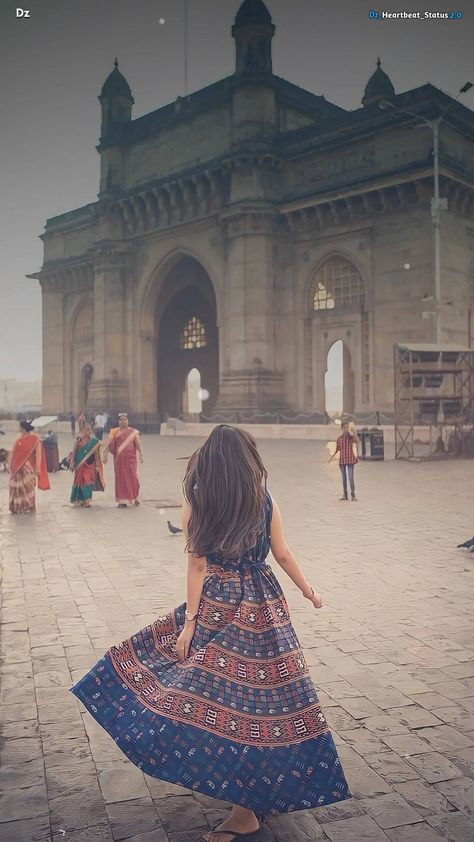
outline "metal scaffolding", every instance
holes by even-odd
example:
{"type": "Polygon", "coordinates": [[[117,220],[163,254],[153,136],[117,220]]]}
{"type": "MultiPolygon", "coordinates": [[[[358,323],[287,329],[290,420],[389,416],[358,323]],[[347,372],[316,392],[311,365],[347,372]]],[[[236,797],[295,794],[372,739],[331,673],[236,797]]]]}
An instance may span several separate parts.
{"type": "Polygon", "coordinates": [[[428,344],[396,344],[394,348],[395,424],[395,458],[415,458],[415,427],[430,427],[430,442],[429,455],[443,450],[446,433],[452,446],[450,450],[456,454],[474,456],[474,350],[455,346],[428,344]],[[433,452],[432,428],[437,429],[437,443],[433,452]]]}

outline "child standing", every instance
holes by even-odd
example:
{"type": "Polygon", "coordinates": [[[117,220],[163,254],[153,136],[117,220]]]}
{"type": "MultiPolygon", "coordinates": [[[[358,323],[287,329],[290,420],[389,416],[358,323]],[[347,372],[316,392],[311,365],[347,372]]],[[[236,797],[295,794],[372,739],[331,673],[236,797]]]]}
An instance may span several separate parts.
{"type": "Polygon", "coordinates": [[[189,461],[184,482],[183,525],[187,540],[187,602],[109,651],[72,690],[133,763],[150,775],[232,803],[231,816],[203,838],[208,842],[231,842],[259,831],[262,815],[314,808],[350,798],[344,773],[289,615],[288,606],[280,586],[266,560],[271,547],[273,557],[317,610],[323,605],[321,597],[308,582],[285,540],[279,508],[266,489],[267,474],[252,435],[226,425],[219,425],[189,461]]]}

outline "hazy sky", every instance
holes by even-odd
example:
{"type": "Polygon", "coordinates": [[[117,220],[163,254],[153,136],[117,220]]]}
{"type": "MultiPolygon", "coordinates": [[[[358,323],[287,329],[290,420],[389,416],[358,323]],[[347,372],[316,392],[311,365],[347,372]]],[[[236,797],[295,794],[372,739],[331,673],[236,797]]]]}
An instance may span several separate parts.
{"type": "MultiPolygon", "coordinates": [[[[38,237],[47,218],[95,200],[98,191],[99,157],[95,150],[100,124],[98,93],[117,56],[135,97],[134,117],[147,113],[183,94],[184,78],[183,0],[14,0],[2,0],[0,11],[0,55],[2,83],[0,93],[0,378],[37,379],[41,374],[41,298],[38,284],[23,277],[42,266],[42,245],[38,237]],[[15,19],[17,6],[30,7],[30,19],[15,19]]],[[[421,2],[352,0],[267,0],[277,30],[273,44],[274,72],[348,109],[357,108],[378,54],[398,93],[430,81],[454,96],[462,83],[474,76],[472,45],[474,10],[473,0],[458,4],[464,15],[463,21],[373,21],[367,16],[371,8],[382,11],[423,10],[421,2]]],[[[189,0],[189,91],[196,90],[234,71],[234,44],[229,31],[240,0],[189,0]]],[[[433,13],[458,5],[434,0],[426,4],[433,13]]],[[[466,105],[474,107],[472,92],[463,99],[466,105]]]]}

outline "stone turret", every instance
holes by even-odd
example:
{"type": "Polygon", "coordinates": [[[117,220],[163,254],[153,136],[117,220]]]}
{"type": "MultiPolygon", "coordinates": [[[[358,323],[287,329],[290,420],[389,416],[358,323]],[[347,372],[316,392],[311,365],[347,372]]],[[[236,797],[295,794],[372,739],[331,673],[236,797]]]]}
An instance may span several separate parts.
{"type": "Polygon", "coordinates": [[[388,75],[382,70],[380,57],[377,60],[377,68],[369,79],[367,83],[361,105],[366,106],[386,98],[392,98],[395,94],[395,89],[388,75]]]}
{"type": "Polygon", "coordinates": [[[262,0],[244,0],[237,13],[232,30],[232,35],[236,43],[236,74],[243,76],[263,76],[272,74],[272,57],[271,44],[275,29],[269,12],[262,0]]]}
{"type": "Polygon", "coordinates": [[[98,148],[101,158],[100,196],[105,196],[114,193],[122,185],[123,165],[120,143],[124,127],[132,120],[132,108],[134,101],[129,84],[118,68],[118,62],[115,58],[114,68],[104,83],[99,98],[102,113],[101,128],[101,135],[98,148]]]}

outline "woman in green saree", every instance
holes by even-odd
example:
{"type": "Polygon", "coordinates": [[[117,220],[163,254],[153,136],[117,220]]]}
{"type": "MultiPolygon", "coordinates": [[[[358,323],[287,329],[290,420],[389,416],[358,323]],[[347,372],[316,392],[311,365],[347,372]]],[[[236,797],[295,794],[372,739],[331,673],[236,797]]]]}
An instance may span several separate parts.
{"type": "Polygon", "coordinates": [[[70,458],[70,468],[74,473],[74,479],[71,494],[71,503],[87,508],[91,506],[93,491],[103,491],[105,487],[100,449],[101,443],[94,435],[90,425],[87,425],[78,437],[70,458]]]}

